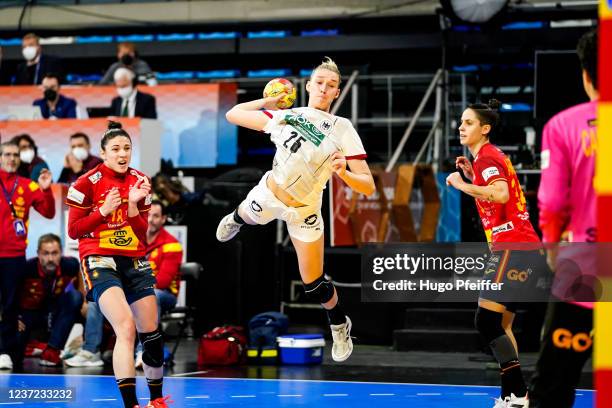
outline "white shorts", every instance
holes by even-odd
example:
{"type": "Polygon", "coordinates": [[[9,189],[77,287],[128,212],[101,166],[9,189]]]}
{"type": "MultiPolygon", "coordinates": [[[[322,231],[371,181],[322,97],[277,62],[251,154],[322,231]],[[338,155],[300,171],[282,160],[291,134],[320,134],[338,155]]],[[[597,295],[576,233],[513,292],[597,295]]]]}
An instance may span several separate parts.
{"type": "Polygon", "coordinates": [[[290,236],[304,242],[312,242],[318,240],[324,232],[324,224],[321,213],[321,200],[315,205],[308,205],[296,208],[287,206],[280,201],[271,191],[267,186],[267,178],[273,172],[267,171],[258,184],[248,194],[246,198],[241,204],[242,209],[246,212],[251,219],[260,225],[264,225],[275,219],[279,219],[286,222],[288,232],[290,236]]]}

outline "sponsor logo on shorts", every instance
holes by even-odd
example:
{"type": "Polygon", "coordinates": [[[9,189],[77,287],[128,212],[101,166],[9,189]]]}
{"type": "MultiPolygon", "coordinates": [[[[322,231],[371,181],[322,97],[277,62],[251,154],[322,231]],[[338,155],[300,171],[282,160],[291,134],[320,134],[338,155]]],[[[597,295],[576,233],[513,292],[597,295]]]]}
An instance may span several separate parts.
{"type": "Polygon", "coordinates": [[[571,349],[579,353],[587,351],[592,345],[592,334],[588,334],[584,332],[581,332],[574,334],[569,330],[564,328],[557,328],[552,335],[553,344],[558,348],[570,350],[571,349]]]}
{"type": "Polygon", "coordinates": [[[505,223],[492,228],[492,234],[494,235],[503,232],[505,232],[513,230],[514,228],[512,221],[508,221],[510,222],[505,223]]]}
{"type": "Polygon", "coordinates": [[[304,223],[307,225],[311,226],[315,224],[317,222],[318,218],[317,214],[313,214],[304,219],[304,223]]]}
{"type": "Polygon", "coordinates": [[[523,282],[527,281],[529,277],[531,271],[521,271],[514,269],[510,269],[507,273],[507,278],[512,281],[516,281],[523,282]]]}
{"type": "Polygon", "coordinates": [[[91,183],[95,185],[102,177],[101,171],[100,173],[99,171],[94,174],[90,176],[89,177],[89,181],[90,179],[91,183]]]}
{"type": "Polygon", "coordinates": [[[262,208],[260,204],[258,204],[254,199],[250,204],[251,209],[255,212],[262,212],[262,208]]]}

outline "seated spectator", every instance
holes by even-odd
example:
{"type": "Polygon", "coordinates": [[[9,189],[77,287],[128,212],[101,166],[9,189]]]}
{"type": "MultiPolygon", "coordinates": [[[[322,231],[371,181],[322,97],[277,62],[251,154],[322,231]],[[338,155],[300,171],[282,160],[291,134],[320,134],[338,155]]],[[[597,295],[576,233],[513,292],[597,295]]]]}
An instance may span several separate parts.
{"type": "MultiPolygon", "coordinates": [[[[153,201],[149,213],[148,219],[147,242],[147,256],[156,279],[155,295],[156,295],[158,307],[158,321],[161,321],[162,314],[171,310],[175,307],[179,291],[180,281],[180,268],[182,261],[183,252],[182,247],[178,240],[163,227],[167,219],[164,205],[158,201],[153,201]]],[[[140,344],[137,349],[136,366],[142,367],[142,348],[140,344]]]]}
{"type": "Polygon", "coordinates": [[[42,328],[48,337],[48,341],[40,357],[40,365],[55,366],[60,364],[60,352],[63,348],[73,325],[78,317],[83,299],[82,294],[75,288],[75,281],[80,270],[79,261],[75,258],[62,256],[61,243],[60,238],[53,234],[47,234],[40,237],[38,244],[38,257],[28,260],[23,275],[23,281],[19,294],[18,342],[22,355],[32,332],[35,328],[42,328]]]}
{"type": "Polygon", "coordinates": [[[79,132],[70,136],[70,152],[66,154],[64,161],[64,166],[58,180],[59,183],[72,184],[79,177],[95,167],[103,161],[100,158],[91,154],[90,151],[90,140],[86,134],[79,132]]]}
{"type": "Polygon", "coordinates": [[[117,57],[118,61],[112,64],[106,72],[104,76],[98,84],[105,85],[113,84],[115,71],[121,67],[129,69],[134,72],[139,82],[145,82],[149,85],[156,85],[157,83],[155,76],[150,67],[145,61],[139,58],[135,45],[133,43],[125,42],[117,44],[117,57]]]}
{"type": "Polygon", "coordinates": [[[57,58],[44,54],[37,35],[32,33],[27,33],[22,40],[22,55],[26,61],[18,65],[15,80],[15,85],[36,85],[41,84],[46,74],[52,72],[58,74],[63,80],[63,71],[61,61],[57,58]]]}
{"type": "Polygon", "coordinates": [[[43,159],[38,156],[38,149],[33,139],[27,134],[23,134],[13,137],[12,141],[17,144],[18,144],[20,152],[20,160],[21,162],[17,172],[20,176],[28,178],[35,181],[37,181],[43,169],[49,169],[48,164],[43,159]]]}
{"type": "Polygon", "coordinates": [[[2,52],[2,48],[0,45],[0,86],[4,85],[8,85],[12,82],[11,81],[10,75],[7,68],[6,63],[4,65],[2,62],[3,57],[2,52]]]}
{"type": "Polygon", "coordinates": [[[118,68],[114,74],[114,79],[118,96],[112,100],[111,107],[114,116],[129,117],[131,118],[136,117],[156,119],[157,117],[155,96],[148,94],[137,91],[135,76],[133,72],[126,68],[118,68]]]}
{"type": "Polygon", "coordinates": [[[33,103],[34,106],[39,106],[41,110],[42,116],[47,119],[77,118],[76,110],[77,104],[75,100],[64,96],[60,94],[60,79],[58,75],[54,73],[47,73],[44,77],[42,82],[43,94],[43,98],[35,100],[33,103]]]}
{"type": "Polygon", "coordinates": [[[95,302],[87,302],[87,308],[86,319],[83,336],[84,340],[81,350],[74,356],[65,360],[66,365],[70,367],[95,367],[104,365],[100,352],[100,348],[103,340],[104,318],[97,303],[95,302]]]}

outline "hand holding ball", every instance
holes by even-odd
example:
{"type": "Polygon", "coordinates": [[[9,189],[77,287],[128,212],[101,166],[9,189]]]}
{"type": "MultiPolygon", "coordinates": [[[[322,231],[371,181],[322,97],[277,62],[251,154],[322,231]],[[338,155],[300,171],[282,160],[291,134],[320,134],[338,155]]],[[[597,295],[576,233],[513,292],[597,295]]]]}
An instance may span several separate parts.
{"type": "Polygon", "coordinates": [[[276,107],[279,109],[287,109],[291,107],[295,101],[296,97],[296,90],[293,84],[289,80],[282,78],[275,78],[267,83],[264,89],[263,94],[263,98],[274,97],[280,97],[278,96],[283,95],[276,103],[276,107]]]}

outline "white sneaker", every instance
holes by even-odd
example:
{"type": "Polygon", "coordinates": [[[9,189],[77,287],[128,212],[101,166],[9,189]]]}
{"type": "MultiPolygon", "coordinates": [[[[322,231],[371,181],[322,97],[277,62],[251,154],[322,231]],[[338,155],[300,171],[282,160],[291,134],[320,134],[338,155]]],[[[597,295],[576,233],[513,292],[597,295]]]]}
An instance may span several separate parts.
{"type": "Polygon", "coordinates": [[[523,397],[516,397],[513,393],[508,398],[508,396],[503,400],[499,398],[495,400],[495,404],[493,408],[529,408],[528,394],[523,397]]]}
{"type": "Polygon", "coordinates": [[[332,359],[337,362],[341,362],[347,360],[350,356],[353,350],[353,345],[350,333],[352,326],[350,318],[346,315],[346,323],[339,325],[330,325],[333,340],[332,353],[332,359]]]}
{"type": "Polygon", "coordinates": [[[143,352],[141,351],[137,351],[136,357],[135,360],[135,368],[138,369],[142,369],[143,367],[143,362],[142,358],[143,352]]]}
{"type": "Polygon", "coordinates": [[[63,361],[70,367],[97,367],[105,365],[100,357],[100,353],[95,353],[95,354],[83,349],[81,349],[76,356],[70,358],[63,361]]]}
{"type": "Polygon", "coordinates": [[[242,225],[238,223],[234,220],[233,212],[224,217],[220,222],[217,229],[216,233],[216,237],[220,242],[224,242],[228,241],[234,237],[239,231],[242,225]]]}
{"type": "Polygon", "coordinates": [[[13,363],[11,357],[7,354],[4,354],[0,355],[0,370],[12,370],[13,368],[13,363]]]}

